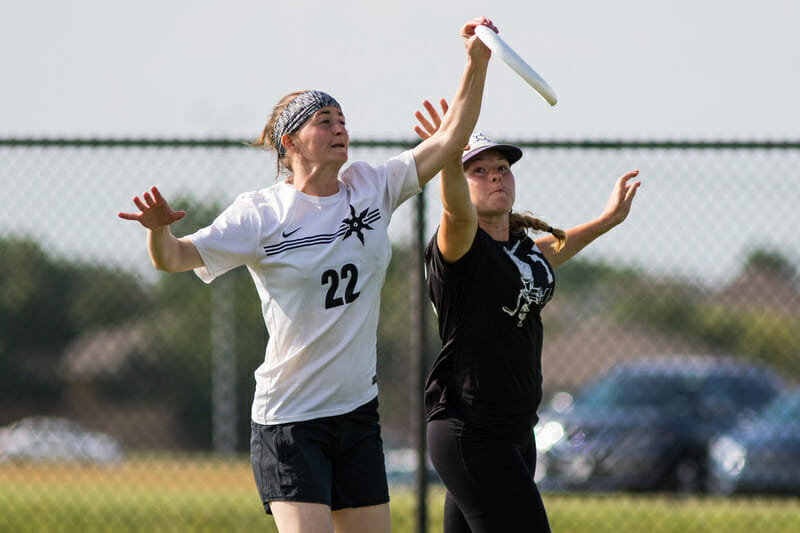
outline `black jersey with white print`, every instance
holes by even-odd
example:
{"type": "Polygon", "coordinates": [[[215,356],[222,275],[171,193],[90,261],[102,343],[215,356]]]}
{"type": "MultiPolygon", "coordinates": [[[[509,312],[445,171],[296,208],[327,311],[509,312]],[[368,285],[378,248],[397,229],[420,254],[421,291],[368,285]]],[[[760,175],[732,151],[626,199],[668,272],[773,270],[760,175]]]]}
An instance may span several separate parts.
{"type": "Polygon", "coordinates": [[[541,354],[543,329],[540,312],[552,296],[555,284],[553,270],[532,239],[523,233],[513,234],[508,242],[498,242],[479,228],[469,251],[455,263],[448,263],[441,257],[434,234],[425,251],[428,291],[437,314],[442,348],[426,381],[425,404],[428,419],[454,417],[475,426],[503,433],[518,433],[530,430],[537,420],[536,412],[542,396],[541,354]]]}

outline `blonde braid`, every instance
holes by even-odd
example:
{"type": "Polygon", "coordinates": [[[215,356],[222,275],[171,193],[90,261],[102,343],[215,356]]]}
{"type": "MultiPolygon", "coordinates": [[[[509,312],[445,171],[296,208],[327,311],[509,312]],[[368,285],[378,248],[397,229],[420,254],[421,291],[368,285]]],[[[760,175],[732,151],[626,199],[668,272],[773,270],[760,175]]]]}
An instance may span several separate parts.
{"type": "Polygon", "coordinates": [[[509,231],[513,233],[530,230],[551,233],[556,240],[552,247],[555,252],[559,252],[565,246],[567,238],[566,233],[562,230],[551,226],[545,222],[533,216],[531,212],[517,213],[512,211],[509,216],[509,231]]]}

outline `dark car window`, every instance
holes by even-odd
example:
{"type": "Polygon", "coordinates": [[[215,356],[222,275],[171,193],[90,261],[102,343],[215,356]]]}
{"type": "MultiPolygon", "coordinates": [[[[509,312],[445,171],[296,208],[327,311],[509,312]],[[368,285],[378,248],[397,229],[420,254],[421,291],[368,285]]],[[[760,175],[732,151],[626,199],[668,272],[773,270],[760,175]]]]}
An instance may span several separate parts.
{"type": "Polygon", "coordinates": [[[576,397],[576,404],[588,407],[636,407],[685,405],[702,385],[700,379],[690,376],[648,375],[621,374],[611,378],[596,382],[576,397]]]}
{"type": "Polygon", "coordinates": [[[621,372],[615,375],[608,376],[592,384],[576,397],[576,404],[591,408],[614,407],[645,407],[649,406],[682,407],[688,403],[700,400],[722,401],[736,411],[746,408],[758,408],[769,402],[776,395],[777,390],[771,382],[756,375],[748,376],[713,375],[709,376],[693,375],[621,372]]]}
{"type": "Polygon", "coordinates": [[[705,383],[703,394],[707,397],[723,398],[738,409],[742,409],[746,407],[755,408],[760,408],[770,401],[777,393],[776,389],[767,380],[744,376],[710,376],[705,383]]]}

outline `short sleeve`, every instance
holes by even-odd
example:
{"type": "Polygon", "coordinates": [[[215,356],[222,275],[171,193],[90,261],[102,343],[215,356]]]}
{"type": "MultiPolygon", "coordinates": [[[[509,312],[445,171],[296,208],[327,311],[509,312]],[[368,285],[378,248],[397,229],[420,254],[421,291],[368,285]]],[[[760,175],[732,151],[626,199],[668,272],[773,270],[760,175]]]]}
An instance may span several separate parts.
{"type": "Polygon", "coordinates": [[[467,253],[452,264],[444,260],[438,247],[437,239],[438,228],[424,249],[425,270],[426,280],[430,298],[438,314],[440,309],[444,309],[450,306],[447,300],[453,300],[460,301],[465,292],[469,290],[467,286],[474,275],[476,266],[477,250],[480,245],[480,241],[478,233],[467,253]]]}
{"type": "Polygon", "coordinates": [[[212,224],[186,237],[194,244],[203,260],[204,266],[194,270],[196,275],[207,284],[217,277],[236,267],[252,263],[257,255],[258,240],[260,232],[260,218],[254,205],[241,195],[237,200],[217,217],[212,224]]]}
{"type": "Polygon", "coordinates": [[[421,189],[417,172],[413,151],[409,150],[391,159],[386,163],[388,204],[392,212],[407,199],[419,193],[421,189]]]}

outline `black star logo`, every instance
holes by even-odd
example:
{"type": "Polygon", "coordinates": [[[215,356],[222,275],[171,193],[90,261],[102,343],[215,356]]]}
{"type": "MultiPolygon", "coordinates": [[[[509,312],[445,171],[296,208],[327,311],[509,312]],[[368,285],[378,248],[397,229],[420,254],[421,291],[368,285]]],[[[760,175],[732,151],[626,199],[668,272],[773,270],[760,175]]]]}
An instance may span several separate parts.
{"type": "Polygon", "coordinates": [[[361,215],[356,215],[354,207],[350,204],[351,216],[352,217],[343,219],[343,223],[347,224],[348,227],[346,232],[343,237],[343,240],[355,233],[359,240],[364,244],[364,237],[362,231],[366,229],[370,230],[374,229],[367,223],[363,221],[368,212],[367,208],[359,214],[361,215]]]}

